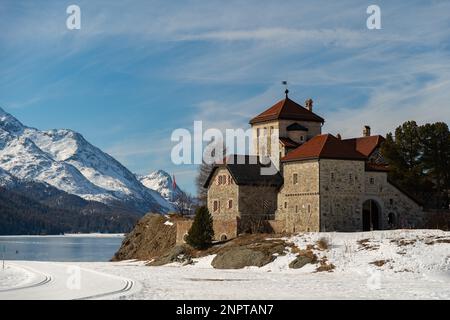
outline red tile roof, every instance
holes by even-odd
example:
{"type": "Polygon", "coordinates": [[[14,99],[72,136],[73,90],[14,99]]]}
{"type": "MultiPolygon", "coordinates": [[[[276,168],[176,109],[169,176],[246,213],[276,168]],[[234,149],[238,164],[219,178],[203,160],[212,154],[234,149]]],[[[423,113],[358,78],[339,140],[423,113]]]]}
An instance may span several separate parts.
{"type": "Polygon", "coordinates": [[[297,120],[317,122],[324,123],[324,119],[312,112],[290,99],[286,98],[278,102],[274,105],[262,113],[250,120],[250,124],[258,123],[268,121],[280,119],[297,120]]]}
{"type": "Polygon", "coordinates": [[[349,144],[337,138],[330,134],[325,134],[321,135],[318,135],[313,138],[289,153],[280,160],[284,161],[291,161],[322,158],[335,159],[360,160],[367,160],[366,156],[359,152],[349,144]]]}
{"type": "Polygon", "coordinates": [[[299,146],[299,143],[296,142],[289,138],[284,137],[280,137],[279,139],[280,141],[285,147],[290,148],[295,148],[299,146]]]}
{"type": "Polygon", "coordinates": [[[348,143],[352,145],[352,147],[361,153],[368,157],[372,154],[375,149],[381,145],[381,143],[385,141],[385,138],[380,135],[376,135],[374,136],[363,137],[348,139],[344,139],[343,141],[348,143]]]}

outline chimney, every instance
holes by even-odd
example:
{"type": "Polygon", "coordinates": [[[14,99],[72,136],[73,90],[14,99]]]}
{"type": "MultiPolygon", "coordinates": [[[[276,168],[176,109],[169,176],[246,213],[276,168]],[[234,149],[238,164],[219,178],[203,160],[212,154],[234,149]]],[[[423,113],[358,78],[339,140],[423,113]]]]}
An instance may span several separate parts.
{"type": "Polygon", "coordinates": [[[313,100],[311,99],[309,99],[305,101],[305,105],[306,109],[307,109],[312,112],[313,110],[313,100]]]}
{"type": "Polygon", "coordinates": [[[365,124],[363,131],[363,137],[367,137],[371,136],[371,130],[370,126],[366,125],[365,124]]]}
{"type": "Polygon", "coordinates": [[[339,133],[335,136],[340,140],[342,140],[342,137],[340,133],[339,133]]]}

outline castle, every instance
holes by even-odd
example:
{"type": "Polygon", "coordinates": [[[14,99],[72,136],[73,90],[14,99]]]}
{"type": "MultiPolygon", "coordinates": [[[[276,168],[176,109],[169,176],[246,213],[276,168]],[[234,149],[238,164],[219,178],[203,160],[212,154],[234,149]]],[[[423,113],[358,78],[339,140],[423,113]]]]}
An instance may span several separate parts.
{"type": "MultiPolygon", "coordinates": [[[[369,126],[364,126],[362,138],[342,139],[340,135],[322,134],[323,118],[313,112],[313,100],[307,100],[304,107],[289,98],[286,89],[286,97],[251,120],[253,156],[245,155],[232,155],[226,158],[223,163],[214,166],[204,186],[208,189],[207,206],[213,217],[216,240],[224,240],[236,237],[241,233],[251,231],[256,227],[267,227],[276,233],[334,231],[347,232],[412,227],[421,226],[423,213],[420,203],[388,179],[388,165],[379,150],[385,138],[379,135],[371,135],[369,126]],[[277,169],[276,174],[262,175],[260,170],[268,164],[262,164],[260,159],[267,155],[277,169]],[[277,141],[280,148],[271,148],[277,141]],[[260,141],[268,141],[262,145],[260,141]]],[[[190,226],[190,222],[178,226],[177,241],[181,242],[190,226]]]]}

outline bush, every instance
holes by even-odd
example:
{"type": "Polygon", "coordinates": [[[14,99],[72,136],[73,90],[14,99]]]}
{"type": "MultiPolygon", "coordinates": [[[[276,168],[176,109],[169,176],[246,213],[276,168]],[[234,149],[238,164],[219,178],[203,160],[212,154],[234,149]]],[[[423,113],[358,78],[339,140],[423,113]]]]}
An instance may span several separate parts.
{"type": "Polygon", "coordinates": [[[320,250],[327,250],[329,247],[329,240],[327,238],[323,237],[321,238],[317,241],[317,246],[318,246],[320,250]]]}
{"type": "Polygon", "coordinates": [[[195,216],[194,221],[190,229],[186,238],[186,242],[193,247],[197,249],[205,249],[211,246],[214,235],[213,224],[213,219],[205,205],[197,209],[195,216]]]}

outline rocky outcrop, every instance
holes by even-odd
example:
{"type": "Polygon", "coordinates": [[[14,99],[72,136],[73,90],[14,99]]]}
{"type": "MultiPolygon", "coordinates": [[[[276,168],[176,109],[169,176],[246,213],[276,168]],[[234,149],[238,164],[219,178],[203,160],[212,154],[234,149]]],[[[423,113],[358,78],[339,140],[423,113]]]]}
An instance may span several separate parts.
{"type": "Polygon", "coordinates": [[[148,214],[138,221],[138,222],[132,231],[124,239],[120,248],[111,260],[114,261],[128,260],[133,259],[147,261],[166,255],[176,246],[176,222],[184,219],[176,215],[164,216],[157,214],[148,214]]]}
{"type": "Polygon", "coordinates": [[[191,253],[192,249],[186,245],[178,245],[171,249],[170,249],[168,253],[147,264],[150,266],[161,266],[167,264],[173,263],[175,262],[180,263],[183,265],[191,264],[192,262],[192,258],[191,253]]]}

